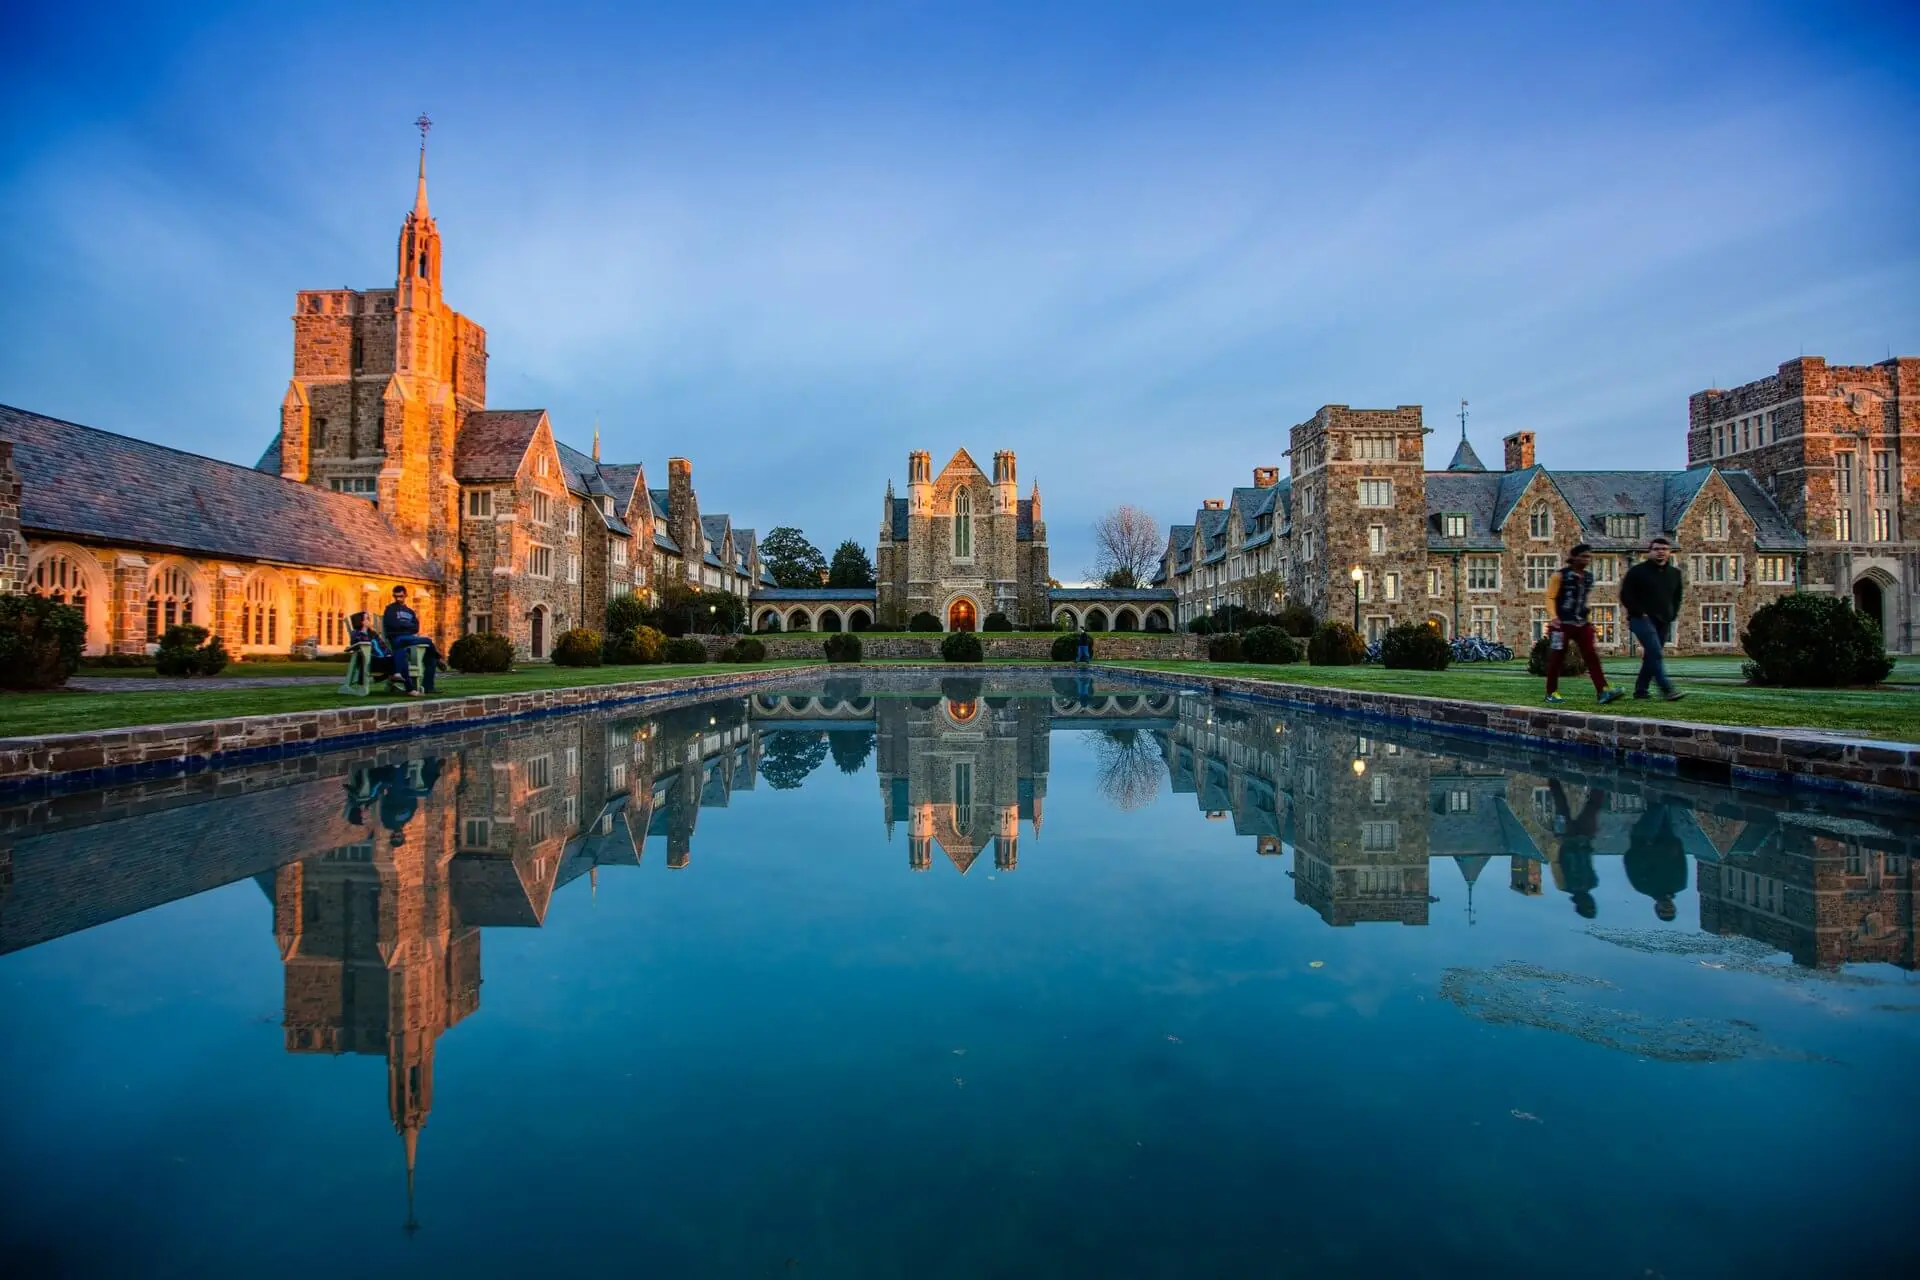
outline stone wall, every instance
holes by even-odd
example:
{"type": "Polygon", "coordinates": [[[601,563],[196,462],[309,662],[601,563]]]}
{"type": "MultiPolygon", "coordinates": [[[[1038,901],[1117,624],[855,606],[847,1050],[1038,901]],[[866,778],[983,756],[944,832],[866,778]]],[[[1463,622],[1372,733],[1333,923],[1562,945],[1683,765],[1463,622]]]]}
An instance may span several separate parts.
{"type": "MultiPolygon", "coordinates": [[[[1198,659],[1205,656],[1204,638],[1184,634],[1098,633],[1091,636],[1097,661],[1198,659]]],[[[917,659],[940,662],[940,644],[947,636],[943,633],[861,635],[863,659],[917,659]]],[[[1050,659],[1052,642],[1065,632],[978,633],[986,659],[1050,659]]],[[[825,633],[777,633],[754,636],[766,645],[768,659],[821,659],[825,633]]],[[[696,636],[714,659],[734,642],[734,636],[696,636]]]]}
{"type": "Polygon", "coordinates": [[[24,590],[27,574],[27,556],[25,540],[20,528],[21,480],[12,463],[12,444],[0,440],[0,594],[17,594],[24,590]]]}

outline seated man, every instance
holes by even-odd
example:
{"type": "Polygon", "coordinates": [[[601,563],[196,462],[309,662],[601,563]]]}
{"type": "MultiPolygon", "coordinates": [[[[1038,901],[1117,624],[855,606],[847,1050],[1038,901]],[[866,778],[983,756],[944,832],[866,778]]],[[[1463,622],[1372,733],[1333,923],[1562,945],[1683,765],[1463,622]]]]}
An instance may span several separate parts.
{"type": "Polygon", "coordinates": [[[418,616],[406,603],[407,589],[398,585],[393,588],[392,601],[383,612],[383,630],[392,649],[395,675],[401,680],[403,689],[409,696],[427,696],[433,693],[440,656],[431,639],[421,632],[418,616]],[[415,688],[410,657],[415,649],[422,649],[422,682],[425,689],[415,688]]]}

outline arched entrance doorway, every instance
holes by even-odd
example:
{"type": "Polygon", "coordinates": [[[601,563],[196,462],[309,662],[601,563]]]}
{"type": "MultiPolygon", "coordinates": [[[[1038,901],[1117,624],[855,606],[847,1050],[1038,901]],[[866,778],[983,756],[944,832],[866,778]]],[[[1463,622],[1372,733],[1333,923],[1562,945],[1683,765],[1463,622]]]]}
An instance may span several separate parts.
{"type": "Polygon", "coordinates": [[[530,615],[530,654],[533,659],[539,660],[547,657],[547,611],[545,606],[535,606],[530,615]]]}
{"type": "Polygon", "coordinates": [[[976,607],[971,600],[963,597],[954,601],[950,607],[948,619],[948,630],[956,632],[973,632],[977,626],[976,607]]]}
{"type": "Polygon", "coordinates": [[[1870,620],[1880,629],[1884,638],[1886,632],[1886,621],[1884,611],[1884,594],[1880,584],[1874,577],[1864,577],[1854,584],[1853,592],[1854,604],[1857,611],[1870,620]]]}

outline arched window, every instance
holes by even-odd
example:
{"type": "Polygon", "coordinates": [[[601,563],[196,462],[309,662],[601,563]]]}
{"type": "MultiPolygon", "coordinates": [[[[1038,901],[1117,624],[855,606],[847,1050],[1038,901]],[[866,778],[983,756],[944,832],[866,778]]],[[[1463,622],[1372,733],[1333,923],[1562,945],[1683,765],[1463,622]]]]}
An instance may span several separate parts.
{"type": "Polygon", "coordinates": [[[146,613],[147,640],[157,644],[166,628],[176,625],[193,625],[196,618],[196,596],[194,579],[182,565],[169,564],[158,567],[150,577],[146,613]]]}
{"type": "Polygon", "coordinates": [[[953,554],[955,558],[966,559],[972,557],[973,528],[971,492],[963,488],[956,493],[954,504],[953,531],[953,554]]]}
{"type": "Polygon", "coordinates": [[[89,605],[87,579],[80,565],[69,556],[59,553],[52,553],[40,560],[31,576],[29,591],[57,603],[71,605],[87,616],[89,605]]]}
{"type": "Polygon", "coordinates": [[[1546,504],[1542,503],[1535,506],[1530,514],[1529,523],[1529,531],[1531,539],[1543,541],[1548,540],[1552,537],[1552,514],[1546,504]]]}
{"type": "Polygon", "coordinates": [[[428,251],[422,250],[419,255],[418,273],[421,278],[427,278],[429,274],[428,265],[428,251]]]}
{"type": "Polygon", "coordinates": [[[280,608],[278,595],[271,580],[263,574],[257,574],[248,581],[242,608],[241,640],[243,645],[258,646],[273,646],[279,643],[280,608]]]}
{"type": "Polygon", "coordinates": [[[1704,535],[1706,539],[1721,540],[1726,537],[1726,513],[1722,503],[1716,500],[1707,505],[1704,515],[1704,535]]]}
{"type": "Polygon", "coordinates": [[[328,588],[321,597],[318,611],[317,632],[320,644],[329,648],[344,648],[347,643],[348,629],[346,601],[343,593],[337,588],[328,588]]]}
{"type": "Polygon", "coordinates": [[[956,833],[963,836],[967,834],[971,825],[973,768],[971,761],[953,763],[953,825],[956,833]]]}

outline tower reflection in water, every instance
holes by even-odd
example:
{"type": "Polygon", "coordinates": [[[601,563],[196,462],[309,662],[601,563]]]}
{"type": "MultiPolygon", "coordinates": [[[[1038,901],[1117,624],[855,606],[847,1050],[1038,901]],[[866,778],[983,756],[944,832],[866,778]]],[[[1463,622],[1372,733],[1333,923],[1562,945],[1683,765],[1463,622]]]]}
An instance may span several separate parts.
{"type": "Polygon", "coordinates": [[[283,970],[286,1051],[375,1054],[387,1059],[389,1114],[404,1149],[409,1194],[431,1108],[437,1039],[481,1007],[483,930],[542,926],[555,892],[608,868],[637,866],[651,844],[671,870],[690,869],[700,811],[729,805],[735,792],[799,788],[816,769],[875,770],[885,831],[905,826],[908,867],[968,872],[991,846],[995,870],[1012,873],[1041,837],[1054,733],[1086,734],[1104,799],[1123,810],[1185,797],[1267,857],[1291,856],[1292,896],[1330,925],[1430,924],[1444,894],[1472,924],[1476,898],[1500,883],[1549,909],[1586,912],[1596,880],[1623,876],[1664,920],[1691,879],[1702,931],[1753,938],[1808,966],[1873,961],[1916,967],[1912,831],[1894,819],[1813,812],[1787,799],[1644,775],[1611,774],[1575,757],[1550,757],[1404,729],[1365,731],[1348,721],[1277,715],[1256,706],[1159,691],[1096,692],[1088,681],[1057,680],[1043,694],[989,694],[978,680],[946,679],[937,693],[878,694],[849,679],[806,694],[755,694],[638,719],[566,719],[459,736],[437,755],[326,756],[135,789],[104,806],[89,794],[4,810],[0,954],[252,875],[269,894],[283,970]]]}

